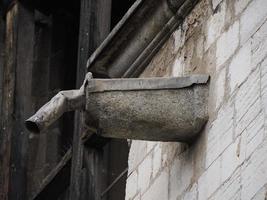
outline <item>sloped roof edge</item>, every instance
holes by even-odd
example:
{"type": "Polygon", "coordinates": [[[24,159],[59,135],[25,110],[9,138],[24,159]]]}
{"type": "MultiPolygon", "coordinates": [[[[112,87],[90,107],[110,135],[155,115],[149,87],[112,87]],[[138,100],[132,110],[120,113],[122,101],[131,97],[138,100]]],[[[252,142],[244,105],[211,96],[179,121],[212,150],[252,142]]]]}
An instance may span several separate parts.
{"type": "Polygon", "coordinates": [[[138,77],[144,69],[171,34],[183,21],[198,1],[199,0],[137,0],[103,42],[89,58],[87,64],[87,70],[100,77],[108,77],[112,78],[127,77],[138,77]]]}

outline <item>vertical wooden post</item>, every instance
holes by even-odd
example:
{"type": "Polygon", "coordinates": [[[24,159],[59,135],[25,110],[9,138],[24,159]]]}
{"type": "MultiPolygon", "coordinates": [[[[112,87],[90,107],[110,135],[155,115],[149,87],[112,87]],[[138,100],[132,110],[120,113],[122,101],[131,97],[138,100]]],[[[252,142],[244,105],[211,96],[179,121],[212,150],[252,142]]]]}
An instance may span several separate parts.
{"type": "Polygon", "coordinates": [[[33,60],[34,32],[34,27],[33,12],[25,7],[21,3],[17,3],[8,11],[6,19],[6,59],[3,74],[4,78],[3,87],[3,103],[2,108],[3,116],[2,124],[1,153],[0,159],[3,161],[1,164],[0,170],[2,174],[0,183],[1,187],[1,199],[26,199],[27,189],[27,153],[28,135],[24,127],[24,119],[32,112],[31,97],[31,84],[33,60]]]}
{"type": "MultiPolygon", "coordinates": [[[[79,44],[78,56],[77,73],[77,87],[80,87],[85,76],[87,59],[89,58],[89,56],[96,48],[105,38],[108,34],[110,30],[111,6],[111,0],[81,0],[80,13],[80,21],[79,44]]],[[[75,199],[79,200],[83,198],[81,195],[81,186],[83,161],[83,157],[84,149],[81,138],[83,130],[82,125],[83,117],[81,113],[75,113],[75,127],[73,139],[73,148],[72,165],[71,176],[70,195],[70,199],[75,199]]],[[[92,166],[96,164],[92,159],[92,166]]],[[[97,198],[92,197],[91,200],[95,200],[97,198]]]]}
{"type": "MultiPolygon", "coordinates": [[[[5,52],[5,29],[6,25],[4,20],[2,16],[1,9],[0,12],[0,116],[2,116],[2,102],[3,80],[3,70],[4,66],[5,52]]],[[[0,121],[0,134],[1,132],[1,122],[1,118],[0,121]]]]}

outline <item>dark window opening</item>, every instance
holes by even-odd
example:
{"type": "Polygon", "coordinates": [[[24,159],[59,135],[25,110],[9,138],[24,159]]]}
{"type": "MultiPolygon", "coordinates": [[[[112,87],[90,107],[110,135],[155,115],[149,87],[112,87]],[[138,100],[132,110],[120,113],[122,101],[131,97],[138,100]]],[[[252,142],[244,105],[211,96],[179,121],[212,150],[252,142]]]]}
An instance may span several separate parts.
{"type": "Polygon", "coordinates": [[[112,0],[112,8],[111,15],[112,13],[111,20],[111,28],[113,28],[118,23],[128,10],[133,4],[136,1],[134,0],[123,0],[125,1],[117,0],[112,0]]]}

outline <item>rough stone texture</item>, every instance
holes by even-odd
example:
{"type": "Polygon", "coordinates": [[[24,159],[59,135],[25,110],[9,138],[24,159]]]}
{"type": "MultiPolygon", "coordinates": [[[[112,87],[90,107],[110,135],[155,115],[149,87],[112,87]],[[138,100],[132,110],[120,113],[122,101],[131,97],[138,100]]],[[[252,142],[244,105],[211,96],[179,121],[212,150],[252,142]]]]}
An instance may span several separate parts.
{"type": "Polygon", "coordinates": [[[150,179],[141,193],[137,191],[139,200],[149,199],[174,200],[180,199],[193,200],[245,200],[249,199],[258,200],[263,200],[267,198],[267,161],[266,157],[267,149],[267,68],[267,0],[201,0],[184,22],[172,35],[142,74],[143,77],[150,76],[182,76],[190,74],[204,73],[211,75],[209,97],[209,120],[198,139],[190,145],[180,143],[148,142],[132,141],[129,158],[129,168],[133,166],[133,160],[139,160],[135,165],[135,170],[152,157],[152,164],[151,169],[147,169],[150,179]],[[141,152],[138,147],[143,148],[145,145],[147,150],[141,152]]]}
{"type": "MultiPolygon", "coordinates": [[[[106,137],[112,137],[126,139],[152,140],[157,141],[178,141],[189,142],[197,136],[207,121],[207,111],[208,81],[209,77],[205,75],[201,76],[193,76],[173,78],[112,79],[109,80],[97,79],[88,80],[88,85],[86,101],[86,112],[92,120],[92,124],[96,128],[100,130],[99,135],[106,137]]],[[[51,103],[47,104],[36,113],[31,119],[47,119],[43,117],[35,117],[40,115],[44,116],[41,111],[46,110],[45,114],[49,113],[49,107],[52,103],[54,109],[57,105],[57,96],[51,100],[51,103]]],[[[72,98],[75,102],[82,97],[77,95],[77,99],[72,98]]],[[[57,115],[54,111],[53,116],[57,115]]],[[[61,111],[61,107],[57,110],[61,111]]]]}

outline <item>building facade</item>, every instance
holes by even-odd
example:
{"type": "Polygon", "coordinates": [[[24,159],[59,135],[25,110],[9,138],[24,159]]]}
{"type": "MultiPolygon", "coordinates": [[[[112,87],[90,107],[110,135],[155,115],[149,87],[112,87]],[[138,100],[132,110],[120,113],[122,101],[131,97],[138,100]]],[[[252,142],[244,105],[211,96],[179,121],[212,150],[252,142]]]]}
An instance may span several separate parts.
{"type": "Polygon", "coordinates": [[[210,74],[209,120],[199,137],[191,144],[136,141],[132,141],[128,159],[129,169],[126,190],[126,199],[147,200],[197,200],[218,199],[225,200],[240,199],[245,200],[250,199],[261,200],[266,199],[267,172],[266,168],[267,162],[265,155],[267,151],[266,144],[266,74],[267,64],[266,60],[267,52],[266,46],[267,38],[267,2],[263,0],[201,0],[187,17],[183,23],[172,35],[142,73],[141,77],[170,76],[181,76],[199,73],[210,74]]]}
{"type": "Polygon", "coordinates": [[[146,200],[263,200],[267,199],[267,104],[267,0],[157,0],[117,1],[119,0],[43,1],[22,0],[12,1],[12,6],[2,6],[9,1],[1,1],[0,12],[4,17],[0,19],[0,104],[1,108],[0,163],[0,199],[6,200],[35,199],[146,200]],[[24,126],[24,120],[30,116],[59,91],[80,87],[87,70],[91,72],[95,78],[127,78],[180,77],[202,74],[209,75],[208,121],[196,138],[187,143],[104,138],[87,130],[85,125],[90,124],[81,112],[66,114],[41,135],[30,134],[24,126]]]}

